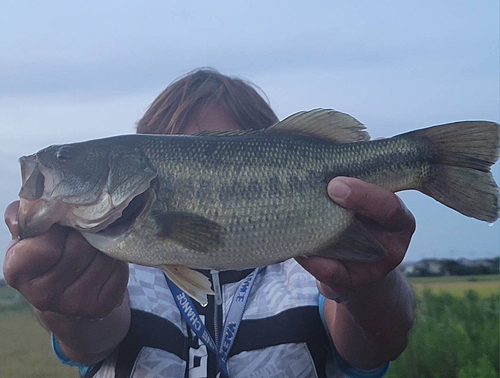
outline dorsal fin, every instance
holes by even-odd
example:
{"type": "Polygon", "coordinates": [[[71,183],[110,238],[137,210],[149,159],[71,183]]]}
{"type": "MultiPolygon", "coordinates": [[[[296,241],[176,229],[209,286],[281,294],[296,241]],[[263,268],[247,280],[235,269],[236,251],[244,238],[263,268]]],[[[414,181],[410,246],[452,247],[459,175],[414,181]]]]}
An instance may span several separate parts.
{"type": "Polygon", "coordinates": [[[264,130],[220,130],[216,129],[218,130],[204,130],[194,135],[199,136],[215,136],[220,137],[237,136],[246,135],[261,132],[264,130]]]}
{"type": "Polygon", "coordinates": [[[330,109],[315,109],[310,111],[302,111],[294,114],[266,129],[265,132],[272,132],[276,131],[283,132],[288,132],[314,136],[334,141],[338,143],[346,143],[364,141],[368,141],[370,137],[363,124],[350,115],[330,109]]]}
{"type": "Polygon", "coordinates": [[[273,125],[265,129],[255,130],[232,130],[228,131],[214,130],[201,131],[197,136],[207,136],[224,137],[239,136],[267,132],[282,132],[313,136],[333,141],[337,143],[347,143],[363,141],[369,141],[370,137],[363,124],[348,114],[330,109],[316,109],[309,111],[303,111],[296,113],[273,125]]]}

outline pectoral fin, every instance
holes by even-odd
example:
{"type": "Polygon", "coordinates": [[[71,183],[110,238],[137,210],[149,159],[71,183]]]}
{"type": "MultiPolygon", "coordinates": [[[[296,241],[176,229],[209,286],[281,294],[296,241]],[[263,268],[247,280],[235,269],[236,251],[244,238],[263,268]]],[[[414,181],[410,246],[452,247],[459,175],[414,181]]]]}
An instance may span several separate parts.
{"type": "Polygon", "coordinates": [[[159,236],[170,240],[186,248],[201,252],[210,253],[220,248],[223,244],[224,230],[222,226],[215,222],[204,217],[189,213],[175,212],[170,212],[164,213],[160,212],[154,214],[155,219],[161,229],[159,236]]]}
{"type": "Polygon", "coordinates": [[[187,294],[199,302],[202,306],[206,306],[208,303],[207,295],[215,295],[211,288],[210,280],[202,274],[192,269],[183,266],[169,265],[162,265],[161,268],[168,278],[187,294]]]}
{"type": "Polygon", "coordinates": [[[377,241],[360,221],[354,219],[352,223],[345,229],[340,236],[323,247],[319,249],[318,255],[326,257],[349,261],[356,261],[365,262],[374,261],[384,257],[387,253],[384,247],[377,241]]]}

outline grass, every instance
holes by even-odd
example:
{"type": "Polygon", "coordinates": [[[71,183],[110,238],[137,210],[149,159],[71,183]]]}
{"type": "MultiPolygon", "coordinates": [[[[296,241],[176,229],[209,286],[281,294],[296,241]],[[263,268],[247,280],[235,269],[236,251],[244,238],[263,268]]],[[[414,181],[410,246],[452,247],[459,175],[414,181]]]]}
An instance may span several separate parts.
{"type": "Polygon", "coordinates": [[[488,298],[480,297],[476,291],[468,289],[463,296],[455,296],[447,292],[436,294],[425,288],[418,297],[417,318],[410,339],[409,346],[405,351],[392,365],[387,378],[404,378],[445,378],[449,377],[466,378],[499,378],[499,337],[500,295],[492,295],[488,298]]]}
{"type": "Polygon", "coordinates": [[[17,298],[19,298],[19,294],[14,290],[11,288],[7,286],[0,286],[0,301],[5,300],[9,300],[17,298]]]}
{"type": "Polygon", "coordinates": [[[410,281],[413,283],[439,283],[462,282],[500,282],[500,275],[496,274],[484,274],[486,275],[474,276],[454,276],[432,277],[410,277],[410,281]]]}
{"type": "Polygon", "coordinates": [[[6,286],[0,286],[0,316],[3,312],[10,311],[19,311],[29,309],[29,307],[24,299],[18,292],[11,288],[6,286]]]}
{"type": "Polygon", "coordinates": [[[2,338],[0,345],[0,377],[31,378],[77,378],[78,374],[77,370],[63,365],[58,361],[52,351],[51,346],[49,333],[44,329],[40,325],[35,319],[29,309],[25,307],[21,310],[0,312],[0,334],[2,338]]]}
{"type": "Polygon", "coordinates": [[[424,290],[429,290],[433,293],[437,294],[448,293],[456,297],[464,297],[469,290],[473,290],[482,298],[487,298],[493,295],[500,295],[500,275],[485,275],[483,276],[463,276],[441,277],[414,277],[409,279],[418,295],[421,295],[424,290]]]}
{"type": "MultiPolygon", "coordinates": [[[[499,378],[499,335],[500,275],[485,276],[439,277],[419,277],[410,279],[418,295],[418,315],[407,350],[392,365],[387,378],[445,378],[449,377],[466,378],[499,378]]],[[[27,304],[13,289],[0,286],[0,333],[2,340],[0,344],[0,377],[31,378],[78,378],[77,370],[60,364],[52,352],[49,335],[34,318],[27,304]]]]}
{"type": "Polygon", "coordinates": [[[409,280],[413,283],[443,283],[466,282],[500,282],[500,275],[493,274],[491,275],[483,275],[461,276],[447,276],[425,277],[410,277],[409,280]]]}

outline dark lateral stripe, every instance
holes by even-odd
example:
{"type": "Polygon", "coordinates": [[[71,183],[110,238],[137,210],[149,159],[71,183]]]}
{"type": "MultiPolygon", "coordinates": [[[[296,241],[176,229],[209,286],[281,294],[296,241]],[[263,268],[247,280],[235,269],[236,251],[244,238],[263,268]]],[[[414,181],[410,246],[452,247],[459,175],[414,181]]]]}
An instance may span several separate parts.
{"type": "Polygon", "coordinates": [[[271,317],[260,319],[242,321],[232,348],[229,357],[233,356],[244,351],[256,350],[287,343],[307,343],[310,352],[317,370],[319,378],[326,377],[326,358],[330,348],[328,339],[319,315],[319,310],[317,306],[308,306],[290,309],[271,317]]]}
{"type": "Polygon", "coordinates": [[[135,362],[142,347],[150,347],[159,349],[173,353],[183,360],[187,360],[186,347],[187,340],[183,334],[172,322],[153,314],[138,310],[132,308],[131,313],[131,324],[127,335],[120,345],[118,357],[115,369],[115,378],[128,378],[132,371],[135,362]]]}

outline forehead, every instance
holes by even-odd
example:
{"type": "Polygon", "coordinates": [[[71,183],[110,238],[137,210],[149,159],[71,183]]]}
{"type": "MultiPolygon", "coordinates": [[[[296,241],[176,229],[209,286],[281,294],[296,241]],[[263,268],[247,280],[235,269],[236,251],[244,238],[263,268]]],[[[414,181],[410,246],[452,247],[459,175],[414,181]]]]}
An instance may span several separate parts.
{"type": "Polygon", "coordinates": [[[210,105],[200,110],[193,120],[188,123],[186,128],[181,132],[184,134],[195,134],[202,131],[215,130],[227,131],[241,129],[239,126],[223,107],[215,105],[210,105]]]}

